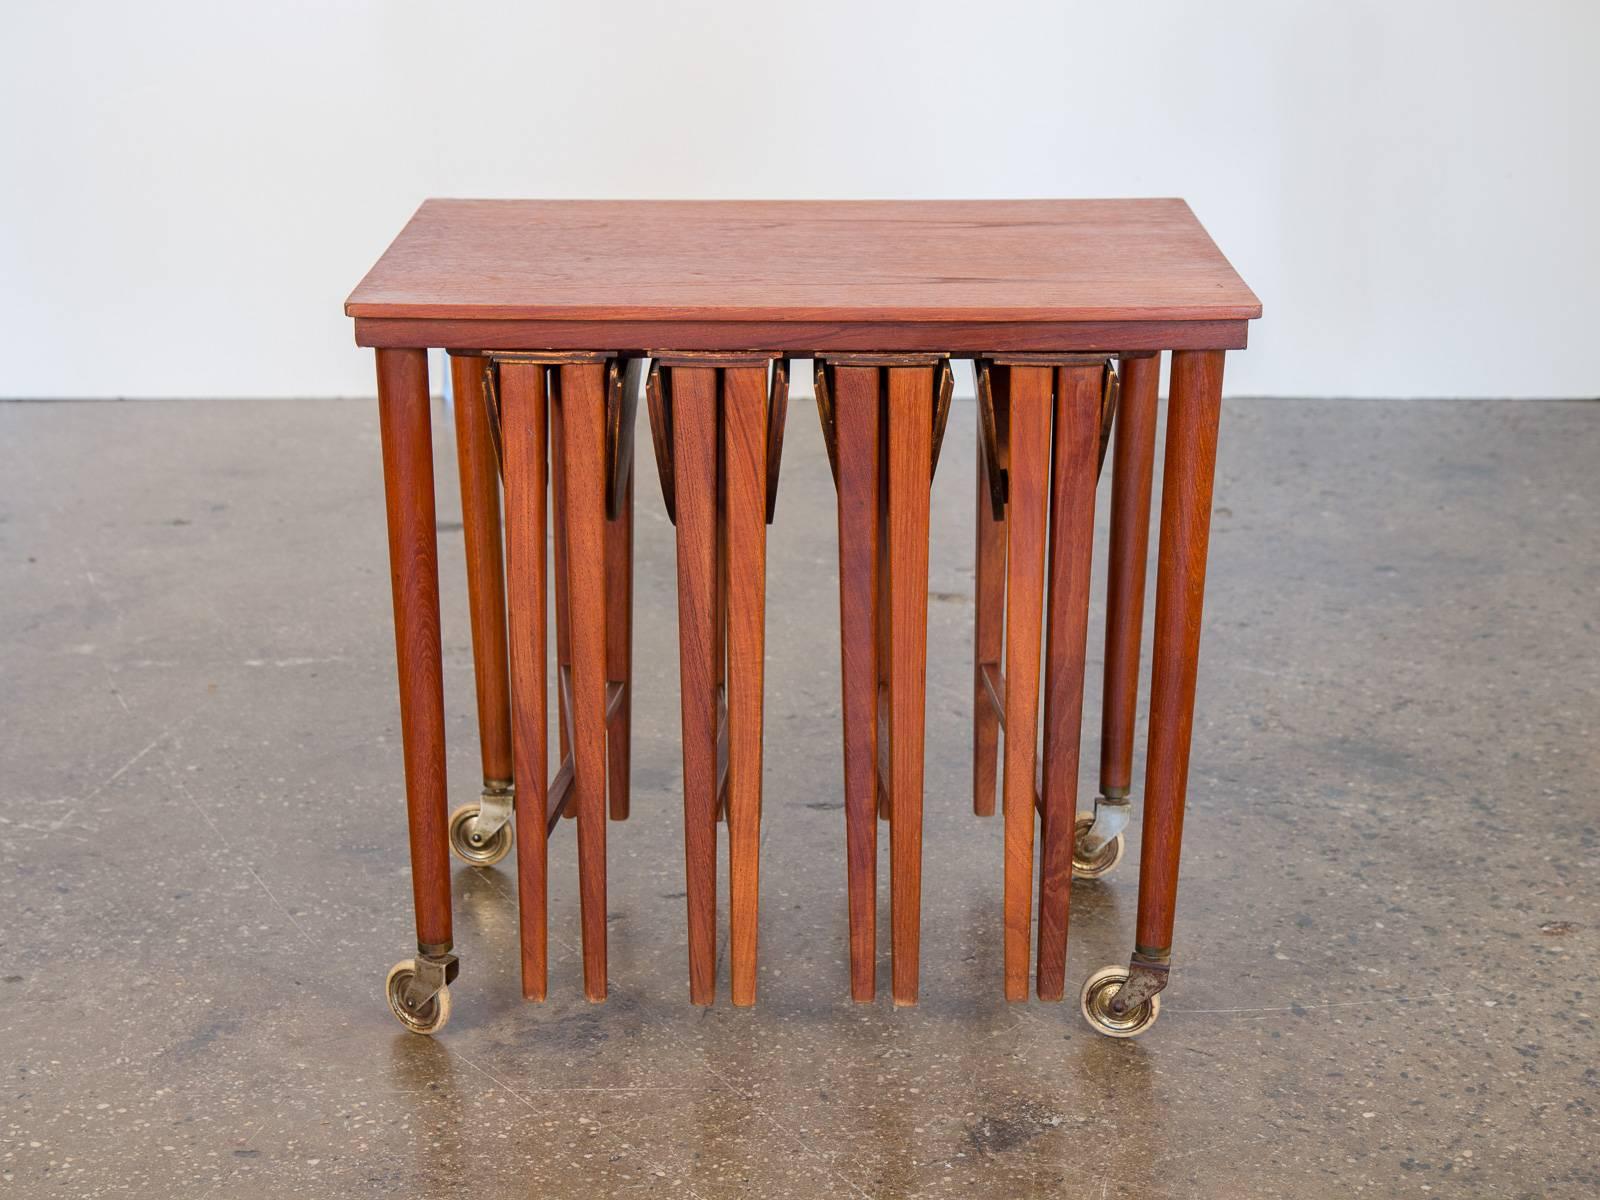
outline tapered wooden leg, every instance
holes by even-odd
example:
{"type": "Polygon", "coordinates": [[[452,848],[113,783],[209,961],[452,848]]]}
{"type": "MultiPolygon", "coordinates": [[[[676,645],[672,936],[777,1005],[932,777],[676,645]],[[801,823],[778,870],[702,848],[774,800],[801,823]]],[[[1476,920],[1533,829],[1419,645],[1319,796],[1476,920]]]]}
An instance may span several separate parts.
{"type": "Polygon", "coordinates": [[[1160,360],[1159,355],[1121,359],[1121,390],[1114,440],[1108,565],[1106,639],[1099,782],[1102,796],[1116,798],[1127,796],[1131,786],[1141,635],[1144,609],[1160,360]]]}
{"type": "Polygon", "coordinates": [[[1136,957],[1165,962],[1170,952],[1189,761],[1224,360],[1222,351],[1180,351],[1173,354],[1160,528],[1146,794],[1141,850],[1136,957]]]}
{"type": "Polygon", "coordinates": [[[1101,395],[1103,367],[1067,366],[1057,372],[1049,544],[1049,611],[1046,651],[1044,719],[1044,763],[1041,820],[1042,859],[1040,875],[1037,992],[1041,1000],[1057,1001],[1063,998],[1080,748],[1101,395]]]}
{"type": "Polygon", "coordinates": [[[889,665],[892,988],[896,1005],[914,1004],[918,995],[920,947],[920,913],[927,634],[928,571],[932,437],[933,367],[890,367],[889,371],[888,532],[891,660],[889,665]]]}
{"type": "Polygon", "coordinates": [[[400,701],[400,711],[414,902],[418,948],[425,956],[449,953],[452,940],[442,666],[430,404],[425,350],[378,349],[376,359],[400,701]]]}
{"type": "Polygon", "coordinates": [[[715,368],[671,367],[671,391],[676,518],[682,741],[690,997],[695,1004],[713,1004],[716,990],[717,698],[717,532],[718,382],[715,368]]]}
{"type": "MultiPolygon", "coordinates": [[[[567,562],[569,541],[566,514],[566,442],[563,423],[563,407],[560,402],[561,376],[559,370],[551,370],[547,377],[550,392],[548,401],[549,423],[549,467],[551,482],[550,504],[552,528],[557,680],[556,694],[558,710],[557,734],[561,761],[571,752],[569,732],[570,722],[565,691],[559,684],[562,674],[571,668],[569,585],[567,562]]],[[[577,806],[569,803],[564,810],[565,817],[572,819],[577,816],[577,806]]]]}
{"type": "Polygon", "coordinates": [[[625,820],[630,812],[632,687],[634,484],[633,461],[630,457],[621,509],[615,519],[607,522],[606,536],[607,640],[607,679],[622,686],[620,707],[615,719],[610,722],[607,741],[610,816],[612,820],[625,820]]]}
{"type": "Polygon", "coordinates": [[[1004,840],[1004,959],[1005,993],[1008,1000],[1025,1000],[1028,992],[1035,822],[1036,746],[1051,417],[1052,370],[1048,367],[1014,366],[1007,368],[1010,378],[1010,403],[1007,526],[1006,663],[1005,701],[1006,723],[1003,778],[1004,840]]]}
{"type": "Polygon", "coordinates": [[[878,640],[880,460],[878,369],[840,366],[836,372],[835,434],[837,446],[844,771],[851,994],[856,1001],[871,1001],[875,995],[878,750],[878,640]]]}
{"type": "Polygon", "coordinates": [[[753,1005],[756,997],[759,851],[762,795],[765,583],[766,575],[767,369],[763,367],[729,367],[723,372],[726,498],[727,656],[729,889],[731,994],[734,1005],[753,1005]]]}
{"type": "Polygon", "coordinates": [[[560,406],[565,455],[563,509],[568,544],[566,557],[571,655],[571,713],[585,994],[592,1002],[605,999],[607,986],[606,909],[606,738],[605,733],[606,631],[605,540],[605,369],[600,364],[561,365],[560,406]]]}
{"type": "Polygon", "coordinates": [[[1006,522],[994,518],[987,453],[981,436],[978,445],[977,484],[974,660],[974,728],[973,807],[975,815],[988,816],[994,814],[998,769],[999,720],[989,700],[985,676],[985,666],[999,666],[1003,650],[1006,522]]]}
{"type": "Polygon", "coordinates": [[[507,570],[511,648],[510,663],[515,791],[515,826],[522,988],[525,999],[544,1000],[547,988],[548,831],[546,805],[549,773],[547,743],[546,487],[546,367],[540,364],[508,362],[501,369],[501,406],[505,467],[507,570]]]}
{"type": "Polygon", "coordinates": [[[512,759],[505,588],[501,538],[499,466],[496,459],[483,390],[487,359],[454,355],[450,360],[455,398],[455,417],[482,770],[485,790],[508,788],[512,778],[512,759]]]}
{"type": "MultiPolygon", "coordinates": [[[[889,755],[892,738],[889,730],[888,709],[890,685],[891,642],[890,633],[892,619],[890,599],[889,474],[889,437],[885,434],[879,438],[879,486],[877,532],[878,561],[875,604],[877,620],[875,653],[877,688],[877,707],[880,712],[877,752],[881,761],[889,755]]],[[[887,822],[891,819],[890,795],[887,783],[888,771],[877,771],[876,807],[878,819],[887,822]]],[[[875,384],[879,389],[879,430],[886,430],[890,427],[889,414],[881,384],[875,384]]]]}
{"type": "MultiPolygon", "coordinates": [[[[718,689],[725,688],[727,680],[727,650],[729,583],[727,485],[725,452],[721,440],[719,426],[717,501],[715,628],[715,647],[714,651],[715,683],[718,689]]],[[[725,386],[719,376],[719,389],[725,386]]]]}

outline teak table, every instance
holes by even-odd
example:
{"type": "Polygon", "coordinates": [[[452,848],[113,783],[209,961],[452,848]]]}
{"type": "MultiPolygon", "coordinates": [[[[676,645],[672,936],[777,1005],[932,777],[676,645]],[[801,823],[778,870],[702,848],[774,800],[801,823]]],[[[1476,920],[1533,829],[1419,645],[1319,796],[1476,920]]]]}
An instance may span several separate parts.
{"type": "Polygon", "coordinates": [[[604,997],[605,798],[608,754],[613,818],[625,815],[632,490],[630,372],[655,359],[650,399],[664,496],[678,523],[691,998],[714,998],[715,819],[730,823],[733,999],[754,1001],[766,518],[771,517],[789,357],[811,357],[839,505],[846,838],[852,994],[874,994],[877,820],[889,822],[894,1000],[913,1003],[918,982],[930,479],[937,464],[951,389],[950,358],[974,359],[981,397],[975,698],[974,810],[992,813],[998,772],[1005,814],[1004,913],[1006,996],[1023,999],[1029,967],[1036,820],[1044,857],[1039,894],[1038,995],[1061,998],[1070,878],[1105,873],[1119,856],[1127,818],[1160,352],[1172,352],[1136,942],[1130,964],[1092,974],[1080,1000],[1099,1031],[1128,1037],[1152,1023],[1167,976],[1186,785],[1224,352],[1243,347],[1260,306],[1181,199],[941,202],[427,201],[346,302],[359,345],[376,348],[419,954],[390,973],[390,1003],[409,1028],[428,1033],[442,1025],[454,973],[448,880],[451,831],[468,859],[505,826],[513,764],[525,995],[543,996],[545,837],[562,809],[578,813],[586,994],[604,997]],[[487,422],[459,416],[486,786],[479,808],[448,821],[426,348],[451,350],[460,388],[478,383],[487,422]],[[1075,800],[1095,476],[1117,408],[1100,800],[1080,817],[1075,800]],[[556,529],[563,771],[546,783],[543,553],[547,456],[556,529]],[[505,479],[508,580],[501,583],[488,441],[497,446],[505,479]],[[501,604],[510,593],[509,681],[501,604]]]}

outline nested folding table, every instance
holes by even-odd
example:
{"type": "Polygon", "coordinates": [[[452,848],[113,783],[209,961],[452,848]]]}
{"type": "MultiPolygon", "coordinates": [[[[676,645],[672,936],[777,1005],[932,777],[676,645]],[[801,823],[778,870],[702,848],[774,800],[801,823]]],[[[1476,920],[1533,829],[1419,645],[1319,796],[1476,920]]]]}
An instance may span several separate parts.
{"type": "Polygon", "coordinates": [[[877,822],[889,824],[893,998],[911,1004],[918,992],[930,481],[939,460],[954,357],[975,360],[980,400],[973,808],[991,813],[999,773],[1005,818],[1003,930],[1006,996],[1024,998],[1030,969],[1035,836],[1044,846],[1038,899],[1037,994],[1062,997],[1069,881],[1114,865],[1127,821],[1160,352],[1172,352],[1136,938],[1130,964],[1095,972],[1080,994],[1084,1013],[1100,1032],[1127,1037],[1153,1022],[1170,961],[1224,354],[1240,347],[1261,307],[1181,200],[826,202],[427,201],[348,300],[358,344],[377,349],[418,953],[391,972],[389,1002],[407,1027],[428,1033],[442,1025],[457,964],[450,930],[449,845],[482,862],[503,855],[514,807],[525,995],[544,995],[545,841],[562,813],[577,814],[586,994],[605,996],[605,818],[626,816],[630,673],[633,371],[654,359],[649,397],[664,498],[677,523],[691,998],[714,998],[715,821],[729,823],[733,1001],[754,1001],[766,526],[774,499],[789,357],[816,359],[819,407],[839,498],[844,774],[852,995],[874,992],[877,822]],[[449,349],[466,414],[459,417],[485,776],[485,797],[452,822],[447,809],[426,348],[449,349]],[[1116,413],[1101,792],[1093,812],[1077,813],[1076,794],[1095,476],[1116,413]],[[544,614],[546,477],[555,529],[561,768],[547,780],[544,614]],[[506,481],[506,576],[502,591],[494,474],[496,452],[506,481]]]}

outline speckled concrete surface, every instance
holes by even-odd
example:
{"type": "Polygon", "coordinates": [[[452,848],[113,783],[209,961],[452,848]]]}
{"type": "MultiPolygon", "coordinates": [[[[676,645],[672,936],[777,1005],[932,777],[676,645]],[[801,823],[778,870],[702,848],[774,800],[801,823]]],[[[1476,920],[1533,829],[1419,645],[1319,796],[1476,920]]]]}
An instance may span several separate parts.
{"type": "MultiPolygon", "coordinates": [[[[611,1001],[581,1000],[571,827],[554,841],[551,1001],[518,1000],[510,874],[458,868],[455,1018],[436,1042],[404,1034],[383,1006],[383,972],[412,945],[375,414],[372,402],[0,404],[0,1194],[24,1196],[821,1196],[1592,1196],[1600,1192],[1600,985],[1596,981],[1600,791],[1600,405],[1565,403],[1238,402],[1226,405],[1174,979],[1160,1023],[1137,1044],[1091,1035],[1072,1005],[1004,1004],[1000,994],[1000,824],[968,813],[973,406],[958,404],[936,486],[932,581],[924,984],[918,1009],[847,1000],[832,490],[810,405],[794,405],[771,560],[761,1002],[753,1011],[686,1003],[672,541],[651,475],[641,477],[635,817],[611,834],[611,1001]]],[[[440,441],[450,774],[457,798],[475,795],[476,751],[452,446],[440,441]]],[[[1075,888],[1069,980],[1127,956],[1135,901],[1136,851],[1109,881],[1075,888]]]]}

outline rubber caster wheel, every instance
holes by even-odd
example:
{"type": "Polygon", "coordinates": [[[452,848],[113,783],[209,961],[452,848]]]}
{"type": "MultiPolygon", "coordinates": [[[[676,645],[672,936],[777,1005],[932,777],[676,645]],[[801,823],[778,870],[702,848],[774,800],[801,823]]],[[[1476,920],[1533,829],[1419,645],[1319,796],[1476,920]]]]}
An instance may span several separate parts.
{"type": "Polygon", "coordinates": [[[450,846],[456,855],[471,865],[478,867],[491,867],[505,858],[512,848],[513,840],[512,825],[508,822],[486,837],[478,832],[477,826],[480,807],[478,803],[467,803],[455,809],[450,816],[448,828],[450,846]]]}
{"type": "Polygon", "coordinates": [[[1160,1013],[1160,996],[1155,995],[1124,1014],[1114,1014],[1109,1002],[1130,976],[1125,966],[1108,966],[1094,973],[1085,981],[1080,996],[1080,1007],[1084,1017],[1096,1032],[1113,1038],[1131,1038],[1139,1036],[1152,1026],[1160,1013]]]}
{"type": "Polygon", "coordinates": [[[386,994],[389,1006],[396,1017],[409,1032],[421,1035],[432,1035],[442,1029],[449,1020],[451,1009],[448,987],[443,987],[419,1007],[413,1007],[408,1000],[408,985],[416,973],[415,960],[410,959],[394,964],[386,979],[386,994]]]}
{"type": "Polygon", "coordinates": [[[1126,844],[1124,834],[1119,832],[1110,842],[1103,845],[1095,855],[1088,857],[1081,854],[1079,847],[1095,819],[1093,813],[1078,813],[1075,823],[1073,870],[1074,876],[1087,879],[1098,879],[1110,873],[1123,858],[1126,844]]]}

